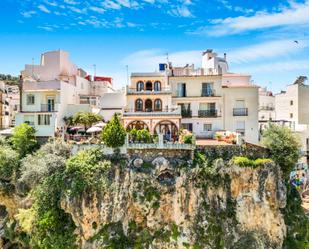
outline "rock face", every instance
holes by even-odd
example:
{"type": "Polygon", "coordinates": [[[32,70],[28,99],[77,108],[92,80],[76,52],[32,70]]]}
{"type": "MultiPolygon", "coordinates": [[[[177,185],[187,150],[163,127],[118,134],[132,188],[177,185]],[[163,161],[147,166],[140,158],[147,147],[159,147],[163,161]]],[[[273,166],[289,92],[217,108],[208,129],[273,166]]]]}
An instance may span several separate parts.
{"type": "Polygon", "coordinates": [[[184,167],[180,162],[172,164],[163,157],[159,157],[146,164],[142,159],[131,161],[131,165],[125,168],[115,167],[115,171],[108,186],[95,192],[86,192],[79,196],[65,195],[61,202],[61,207],[70,214],[77,228],[76,233],[79,239],[79,247],[84,249],[109,248],[158,248],[162,249],[185,248],[205,249],[222,248],[247,248],[262,249],[281,248],[286,232],[283,217],[280,211],[285,205],[285,188],[281,180],[279,168],[271,162],[257,169],[240,167],[236,165],[224,165],[223,161],[217,160],[212,170],[199,167],[184,167]]]}

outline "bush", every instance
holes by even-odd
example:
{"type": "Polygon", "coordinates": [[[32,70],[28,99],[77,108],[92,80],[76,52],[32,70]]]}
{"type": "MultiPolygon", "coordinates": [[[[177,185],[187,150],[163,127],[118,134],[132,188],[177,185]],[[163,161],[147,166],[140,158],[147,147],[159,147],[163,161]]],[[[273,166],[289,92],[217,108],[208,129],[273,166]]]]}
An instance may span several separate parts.
{"type": "Polygon", "coordinates": [[[138,130],[137,133],[137,140],[140,142],[150,143],[151,141],[151,135],[149,131],[145,129],[141,129],[143,130],[138,130]]]}
{"type": "Polygon", "coordinates": [[[77,154],[68,159],[66,166],[65,177],[68,181],[68,189],[73,195],[80,194],[87,189],[88,190],[96,190],[105,186],[108,182],[108,177],[111,167],[110,161],[106,161],[102,160],[102,152],[96,149],[87,150],[81,151],[77,154]]]}
{"type": "Polygon", "coordinates": [[[23,157],[28,154],[31,153],[37,149],[38,145],[37,141],[35,138],[35,129],[29,125],[27,124],[23,124],[16,126],[13,131],[13,134],[11,139],[12,143],[12,147],[19,153],[21,157],[23,157]]]}
{"type": "Polygon", "coordinates": [[[300,151],[301,145],[299,140],[292,132],[289,128],[271,124],[269,128],[264,132],[262,139],[262,143],[265,147],[269,149],[272,158],[280,167],[284,175],[285,179],[289,178],[290,173],[294,167],[295,164],[298,160],[300,156],[300,151]]]}
{"type": "Polygon", "coordinates": [[[35,154],[29,155],[22,160],[21,167],[21,176],[19,180],[19,184],[25,184],[28,188],[32,189],[40,183],[47,177],[55,173],[60,170],[62,172],[65,168],[65,163],[67,158],[69,158],[71,151],[69,145],[64,142],[60,140],[51,141],[40,148],[35,154]]]}
{"type": "Polygon", "coordinates": [[[261,159],[261,158],[254,160],[252,160],[246,157],[234,157],[232,160],[233,163],[241,167],[250,167],[254,168],[262,166],[268,163],[274,162],[270,159],[261,159]]]}
{"type": "Polygon", "coordinates": [[[117,114],[114,114],[113,118],[109,121],[109,122],[104,128],[102,132],[102,138],[103,142],[109,147],[114,148],[122,147],[120,146],[124,145],[126,136],[126,132],[120,121],[120,120],[117,114]]]}
{"type": "Polygon", "coordinates": [[[191,144],[193,144],[193,134],[189,131],[185,129],[184,129],[182,130],[181,130],[179,139],[180,143],[191,144]]]}
{"type": "Polygon", "coordinates": [[[8,146],[2,146],[0,144],[0,179],[3,180],[8,181],[12,180],[12,179],[16,172],[18,168],[19,164],[19,156],[17,152],[12,149],[8,146]]]}

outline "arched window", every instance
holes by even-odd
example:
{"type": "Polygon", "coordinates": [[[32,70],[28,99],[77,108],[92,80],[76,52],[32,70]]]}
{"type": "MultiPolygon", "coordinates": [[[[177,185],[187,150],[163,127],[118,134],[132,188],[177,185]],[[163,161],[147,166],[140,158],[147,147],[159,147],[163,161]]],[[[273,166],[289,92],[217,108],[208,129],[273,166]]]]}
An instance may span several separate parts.
{"type": "Polygon", "coordinates": [[[154,91],[161,91],[161,82],[160,81],[156,81],[154,84],[154,91]]]}
{"type": "Polygon", "coordinates": [[[140,81],[138,83],[137,81],[137,85],[136,88],[137,86],[137,91],[141,91],[144,90],[144,82],[140,81]]]}
{"type": "Polygon", "coordinates": [[[145,111],[147,112],[151,112],[152,110],[152,100],[151,99],[147,99],[145,102],[145,111]]]}
{"type": "Polygon", "coordinates": [[[135,103],[135,111],[143,111],[143,103],[142,99],[137,99],[135,103]]]}
{"type": "Polygon", "coordinates": [[[153,82],[150,81],[146,82],[146,91],[152,91],[152,83],[153,82]]]}
{"type": "Polygon", "coordinates": [[[157,111],[162,111],[162,101],[160,99],[156,99],[154,103],[154,110],[157,111]]]}

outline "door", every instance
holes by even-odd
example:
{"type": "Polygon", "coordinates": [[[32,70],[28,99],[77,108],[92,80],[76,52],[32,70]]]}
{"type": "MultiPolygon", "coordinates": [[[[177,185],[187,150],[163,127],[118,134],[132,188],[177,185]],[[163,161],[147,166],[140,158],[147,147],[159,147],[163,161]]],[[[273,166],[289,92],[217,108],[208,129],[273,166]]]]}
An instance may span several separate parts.
{"type": "Polygon", "coordinates": [[[53,112],[55,109],[55,101],[54,97],[48,97],[47,102],[47,111],[49,112],[53,112]]]}

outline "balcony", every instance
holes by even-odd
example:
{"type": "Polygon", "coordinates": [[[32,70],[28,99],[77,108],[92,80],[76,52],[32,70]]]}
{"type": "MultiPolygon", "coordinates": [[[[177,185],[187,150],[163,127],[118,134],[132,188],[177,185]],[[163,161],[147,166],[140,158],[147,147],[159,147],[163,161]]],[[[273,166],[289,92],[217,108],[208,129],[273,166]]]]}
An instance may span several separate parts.
{"type": "Polygon", "coordinates": [[[275,108],[272,106],[260,106],[259,110],[270,111],[274,111],[275,108]]]}
{"type": "Polygon", "coordinates": [[[181,112],[181,116],[184,118],[191,118],[192,116],[192,110],[188,109],[182,109],[181,112]]]}
{"type": "Polygon", "coordinates": [[[61,82],[59,81],[48,81],[44,82],[24,82],[22,85],[22,87],[24,91],[56,91],[60,90],[61,84],[61,82]]]}
{"type": "Polygon", "coordinates": [[[160,116],[180,116],[181,114],[181,112],[179,108],[171,108],[169,109],[164,109],[161,111],[153,111],[149,112],[145,111],[146,112],[141,111],[137,111],[133,109],[124,109],[123,111],[123,115],[124,117],[137,116],[153,117],[160,116]]]}
{"type": "Polygon", "coordinates": [[[248,116],[248,108],[233,108],[233,116],[248,116]]]}
{"type": "Polygon", "coordinates": [[[157,95],[168,94],[172,94],[172,92],[170,88],[169,87],[163,88],[162,87],[159,91],[153,90],[138,90],[135,88],[128,88],[127,86],[126,93],[129,95],[157,95]]]}
{"type": "Polygon", "coordinates": [[[216,96],[215,93],[215,91],[213,90],[209,90],[205,91],[207,90],[202,90],[201,93],[201,97],[212,97],[216,96]]]}
{"type": "Polygon", "coordinates": [[[47,104],[41,104],[41,112],[55,112],[55,105],[47,104]]]}
{"type": "Polygon", "coordinates": [[[218,111],[214,109],[210,109],[212,110],[199,110],[198,113],[198,117],[203,118],[213,118],[218,117],[218,111]]]}

